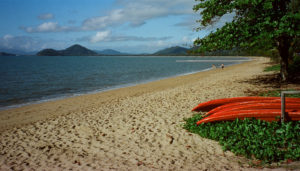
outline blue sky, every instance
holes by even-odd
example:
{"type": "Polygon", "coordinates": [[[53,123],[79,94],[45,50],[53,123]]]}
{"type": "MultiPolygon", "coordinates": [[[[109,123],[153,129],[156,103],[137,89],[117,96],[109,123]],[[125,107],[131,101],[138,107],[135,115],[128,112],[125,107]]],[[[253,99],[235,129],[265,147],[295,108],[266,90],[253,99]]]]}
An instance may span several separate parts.
{"type": "Polygon", "coordinates": [[[63,49],[74,44],[80,44],[94,50],[113,49],[124,52],[135,53],[151,53],[164,48],[174,46],[192,45],[193,40],[197,37],[202,37],[209,33],[209,29],[198,32],[194,31],[197,26],[196,20],[201,17],[192,10],[195,0],[0,0],[0,19],[1,23],[0,27],[0,50],[14,49],[28,52],[33,51],[37,51],[46,48],[63,49]]]}

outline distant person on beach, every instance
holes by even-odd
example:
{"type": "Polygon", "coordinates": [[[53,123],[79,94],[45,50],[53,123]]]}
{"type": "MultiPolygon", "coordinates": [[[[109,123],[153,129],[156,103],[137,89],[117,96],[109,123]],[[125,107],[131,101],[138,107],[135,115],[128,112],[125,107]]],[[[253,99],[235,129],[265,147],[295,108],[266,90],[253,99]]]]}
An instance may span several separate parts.
{"type": "Polygon", "coordinates": [[[212,65],[212,69],[216,69],[216,67],[213,63],[212,65]]]}
{"type": "Polygon", "coordinates": [[[221,68],[224,69],[224,64],[221,64],[221,68]]]}

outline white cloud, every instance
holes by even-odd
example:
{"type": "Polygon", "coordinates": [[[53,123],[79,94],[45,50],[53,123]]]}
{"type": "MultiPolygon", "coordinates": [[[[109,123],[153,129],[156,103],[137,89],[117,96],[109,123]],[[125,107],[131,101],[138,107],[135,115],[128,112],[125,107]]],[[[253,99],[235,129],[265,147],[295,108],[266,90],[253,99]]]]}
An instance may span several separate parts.
{"type": "Polygon", "coordinates": [[[156,42],[156,46],[161,47],[168,46],[169,44],[169,42],[164,41],[160,40],[156,42]]]}
{"type": "Polygon", "coordinates": [[[29,46],[35,44],[39,44],[37,43],[39,42],[32,38],[23,36],[18,36],[6,35],[2,37],[0,37],[0,48],[3,49],[17,49],[26,50],[27,52],[29,46]]]}
{"type": "Polygon", "coordinates": [[[112,26],[112,25],[116,24],[116,22],[121,20],[123,16],[123,10],[112,10],[108,16],[95,17],[91,18],[90,18],[84,21],[83,24],[82,29],[85,30],[95,30],[104,28],[108,26],[112,26]]]}
{"type": "Polygon", "coordinates": [[[182,39],[183,42],[187,42],[187,43],[192,41],[186,36],[185,35],[182,39]]]}
{"type": "Polygon", "coordinates": [[[44,20],[53,19],[54,17],[55,16],[51,13],[44,13],[46,14],[42,14],[38,16],[38,19],[44,20]]]}
{"type": "Polygon", "coordinates": [[[3,40],[6,40],[7,41],[14,38],[15,37],[9,34],[3,36],[3,40]]]}
{"type": "Polygon", "coordinates": [[[74,30],[76,29],[65,26],[61,26],[56,22],[46,22],[41,24],[36,27],[22,27],[26,32],[30,33],[47,32],[56,32],[69,31],[74,30]]]}
{"type": "Polygon", "coordinates": [[[92,43],[103,42],[116,42],[133,41],[143,42],[150,41],[162,41],[171,39],[173,37],[143,37],[139,36],[121,35],[113,35],[112,36],[111,31],[104,31],[100,32],[97,32],[96,35],[95,35],[91,37],[87,37],[79,38],[78,41],[88,41],[92,43]]]}
{"type": "Polygon", "coordinates": [[[53,22],[48,22],[44,23],[40,25],[37,27],[37,31],[42,32],[52,32],[58,29],[58,24],[53,22]]]}
{"type": "Polygon", "coordinates": [[[121,25],[128,22],[131,26],[139,26],[144,24],[147,20],[174,15],[178,15],[193,14],[193,9],[194,1],[179,0],[163,0],[165,1],[157,0],[138,0],[140,1],[132,0],[124,0],[122,1],[117,1],[117,4],[123,6],[123,8],[116,9],[109,12],[107,15],[94,17],[87,19],[83,22],[82,27],[83,30],[92,30],[103,29],[112,26],[121,25]]]}
{"type": "Polygon", "coordinates": [[[104,41],[107,37],[108,39],[109,34],[110,36],[110,31],[105,31],[101,32],[97,32],[95,36],[93,36],[90,40],[91,43],[96,43],[102,41],[104,41]]]}
{"type": "MultiPolygon", "coordinates": [[[[135,27],[145,24],[148,20],[170,16],[179,15],[187,15],[194,14],[192,8],[195,3],[193,0],[189,1],[185,0],[163,0],[165,1],[157,0],[117,0],[115,3],[116,8],[112,10],[108,11],[106,15],[92,17],[88,18],[83,21],[81,26],[74,27],[70,28],[69,26],[61,26],[56,22],[45,22],[40,25],[31,27],[22,27],[25,31],[30,33],[43,32],[54,32],[75,31],[79,31],[100,30],[107,29],[125,24],[135,27]]],[[[42,20],[53,19],[54,15],[51,13],[41,14],[38,18],[42,20]]]]}

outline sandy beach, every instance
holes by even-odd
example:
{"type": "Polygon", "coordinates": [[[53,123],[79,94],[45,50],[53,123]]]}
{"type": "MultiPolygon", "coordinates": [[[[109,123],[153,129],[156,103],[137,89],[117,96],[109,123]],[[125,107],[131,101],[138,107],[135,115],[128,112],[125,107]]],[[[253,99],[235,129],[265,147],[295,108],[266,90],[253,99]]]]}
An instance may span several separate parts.
{"type": "MultiPolygon", "coordinates": [[[[189,75],[176,77],[139,85],[95,94],[79,96],[60,100],[26,106],[10,110],[0,111],[0,170],[128,170],[257,170],[249,166],[249,160],[240,156],[236,156],[230,152],[223,152],[221,146],[216,142],[188,132],[182,128],[183,119],[193,115],[192,108],[199,103],[218,98],[245,96],[247,91],[265,89],[262,85],[251,84],[245,81],[260,75],[265,74],[263,70],[269,60],[266,58],[253,58],[253,61],[228,67],[223,70],[221,68],[189,75]]],[[[267,167],[262,170],[269,170],[267,167]]]]}

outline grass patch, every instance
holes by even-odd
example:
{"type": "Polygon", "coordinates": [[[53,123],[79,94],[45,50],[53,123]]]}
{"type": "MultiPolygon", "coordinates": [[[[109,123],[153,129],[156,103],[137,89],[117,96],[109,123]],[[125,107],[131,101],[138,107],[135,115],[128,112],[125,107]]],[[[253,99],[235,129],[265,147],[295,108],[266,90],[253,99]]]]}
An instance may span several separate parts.
{"type": "MultiPolygon", "coordinates": [[[[295,56],[293,60],[289,65],[289,72],[292,76],[299,75],[300,71],[299,69],[300,67],[300,55],[296,55],[298,56],[295,56]]],[[[266,67],[264,70],[264,72],[276,71],[280,72],[281,66],[280,64],[274,64],[274,65],[266,67]]]]}
{"type": "Polygon", "coordinates": [[[269,66],[264,69],[264,72],[276,71],[280,71],[281,67],[280,64],[276,64],[276,65],[269,66]]]}
{"type": "Polygon", "coordinates": [[[288,159],[295,160],[300,160],[300,121],[280,123],[276,122],[269,122],[253,119],[237,120],[230,122],[221,122],[201,124],[198,127],[195,123],[203,117],[198,114],[190,118],[186,119],[183,127],[190,132],[198,134],[203,137],[218,141],[224,151],[229,150],[238,155],[242,155],[248,158],[255,158],[260,160],[264,163],[269,163],[283,161],[288,159]]]}
{"type": "MultiPolygon", "coordinates": [[[[271,91],[267,91],[259,94],[259,96],[272,97],[281,97],[281,90],[273,90],[271,91]]],[[[286,94],[285,97],[287,97],[300,98],[300,94],[286,94]]],[[[293,90],[285,90],[288,91],[295,91],[293,90]]]]}

